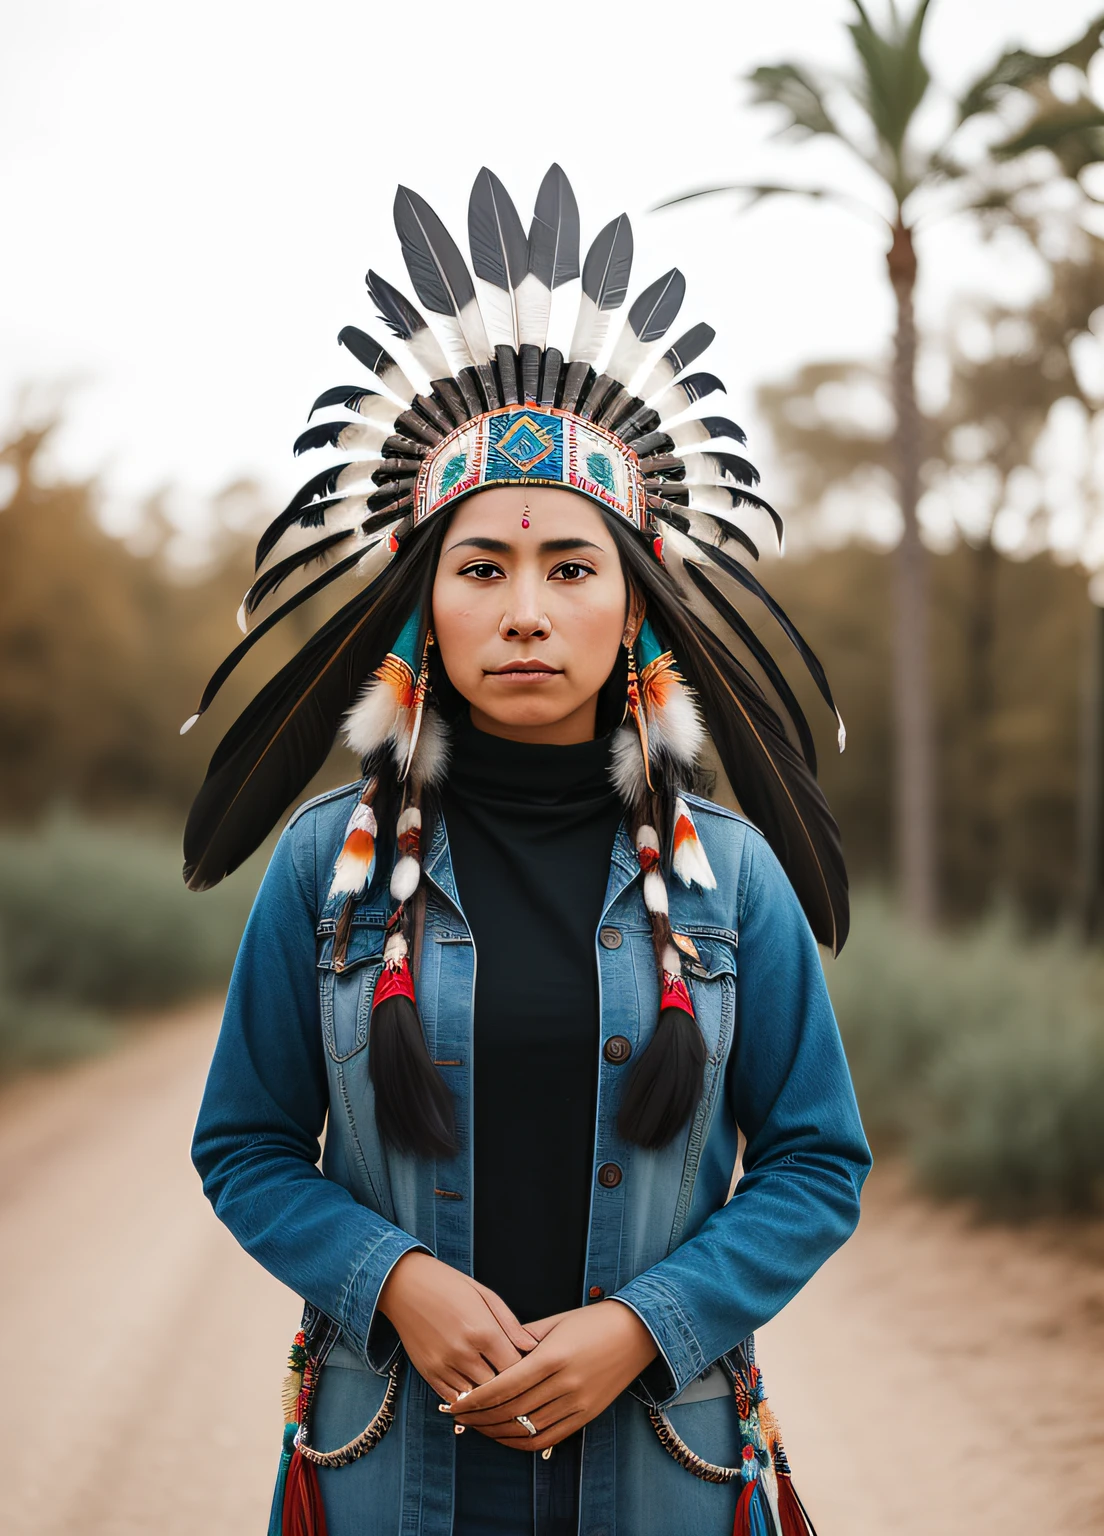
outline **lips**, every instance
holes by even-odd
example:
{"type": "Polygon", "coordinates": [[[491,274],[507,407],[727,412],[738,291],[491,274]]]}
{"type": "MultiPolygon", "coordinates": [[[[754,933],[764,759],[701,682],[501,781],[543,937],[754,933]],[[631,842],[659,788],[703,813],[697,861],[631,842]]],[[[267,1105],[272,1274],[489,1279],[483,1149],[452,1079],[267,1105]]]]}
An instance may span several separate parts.
{"type": "Polygon", "coordinates": [[[550,677],[560,675],[559,671],[542,662],[530,660],[519,660],[490,671],[486,675],[512,678],[523,677],[530,677],[534,679],[550,677]]]}

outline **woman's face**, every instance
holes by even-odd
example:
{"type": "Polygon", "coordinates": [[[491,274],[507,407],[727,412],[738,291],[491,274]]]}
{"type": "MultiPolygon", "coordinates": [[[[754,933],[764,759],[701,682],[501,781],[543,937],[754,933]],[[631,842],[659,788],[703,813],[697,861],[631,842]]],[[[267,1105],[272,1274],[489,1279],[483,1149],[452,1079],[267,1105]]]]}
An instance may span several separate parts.
{"type": "Polygon", "coordinates": [[[481,491],[458,505],[443,541],[432,594],[433,624],[443,666],[451,682],[470,704],[473,725],[487,733],[519,740],[565,744],[594,738],[597,695],[615,663],[626,621],[627,589],[617,548],[597,505],[569,490],[550,486],[499,486],[481,491]]]}

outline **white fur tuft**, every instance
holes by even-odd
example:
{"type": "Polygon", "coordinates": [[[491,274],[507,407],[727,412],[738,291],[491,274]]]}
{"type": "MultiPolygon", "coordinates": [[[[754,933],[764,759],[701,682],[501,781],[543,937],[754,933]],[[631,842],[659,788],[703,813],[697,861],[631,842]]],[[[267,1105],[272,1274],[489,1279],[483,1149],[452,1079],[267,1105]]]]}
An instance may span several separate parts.
{"type": "Polygon", "coordinates": [[[408,945],[401,931],[395,930],[385,941],[383,958],[385,963],[397,963],[408,955],[408,945]]]}
{"type": "Polygon", "coordinates": [[[411,899],[418,887],[421,871],[419,861],[408,853],[399,858],[391,875],[390,894],[397,903],[411,899]]]}
{"type": "Polygon", "coordinates": [[[420,829],[422,824],[421,810],[415,806],[409,806],[399,816],[396,827],[396,835],[400,836],[414,828],[420,829]]]}
{"type": "Polygon", "coordinates": [[[681,976],[681,961],[678,950],[672,945],[667,945],[664,950],[662,965],[665,971],[676,977],[681,976]]]}
{"type": "Polygon", "coordinates": [[[636,835],[636,846],[638,850],[649,848],[658,853],[660,848],[657,831],[649,824],[642,824],[639,828],[636,835]]]}
{"type": "Polygon", "coordinates": [[[622,726],[615,734],[611,751],[610,777],[622,800],[627,806],[632,807],[643,797],[646,787],[639,737],[635,727],[622,726]]]}
{"type": "Polygon", "coordinates": [[[644,903],[648,912],[667,915],[668,911],[668,901],[666,885],[661,873],[657,869],[647,872],[644,877],[643,890],[644,903]]]}

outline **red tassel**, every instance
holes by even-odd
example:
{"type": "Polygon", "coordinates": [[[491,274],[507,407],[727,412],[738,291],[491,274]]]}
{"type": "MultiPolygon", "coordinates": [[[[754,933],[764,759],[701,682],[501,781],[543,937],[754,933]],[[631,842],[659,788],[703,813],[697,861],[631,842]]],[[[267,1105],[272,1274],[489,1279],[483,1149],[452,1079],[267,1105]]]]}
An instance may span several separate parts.
{"type": "Polygon", "coordinates": [[[778,1505],[782,1536],[816,1536],[815,1530],[793,1486],[792,1480],[788,1474],[781,1474],[777,1476],[778,1505]]]}
{"type": "Polygon", "coordinates": [[[282,1536],[327,1536],[325,1513],[320,1491],[316,1467],[297,1452],[292,1458],[288,1471],[283,1510],[282,1536]]]}
{"type": "Polygon", "coordinates": [[[744,1483],[736,1509],[733,1530],[733,1536],[751,1536],[751,1510],[752,1502],[757,1492],[758,1480],[744,1483]]]}

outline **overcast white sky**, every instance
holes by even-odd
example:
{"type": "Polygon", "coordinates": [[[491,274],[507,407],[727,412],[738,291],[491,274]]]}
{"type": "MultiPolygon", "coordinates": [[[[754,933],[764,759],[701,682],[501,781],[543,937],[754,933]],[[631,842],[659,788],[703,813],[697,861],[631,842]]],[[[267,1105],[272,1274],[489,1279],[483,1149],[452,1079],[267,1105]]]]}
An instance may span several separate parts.
{"type": "MultiPolygon", "coordinates": [[[[144,0],[6,0],[0,36],[0,184],[7,225],[0,251],[0,424],[11,420],[21,388],[72,384],[58,467],[99,473],[120,505],[168,481],[199,498],[242,472],[258,476],[280,496],[306,478],[289,449],[318,390],[361,374],[334,339],[348,321],[380,334],[362,286],[369,264],[409,290],[389,212],[400,179],[422,192],[462,237],[469,184],[483,162],[504,178],[527,221],[540,175],[557,158],[572,178],[582,211],[584,244],[622,206],[634,216],[637,287],[676,261],[689,277],[684,319],[708,318],[719,333],[707,363],[728,383],[731,413],[755,434],[750,398],[755,384],[815,355],[876,355],[892,323],[879,232],[840,212],[777,203],[741,219],[720,199],[652,215],[648,205],[695,184],[782,172],[797,179],[849,173],[830,150],[769,144],[770,115],[748,109],[736,77],[755,64],[795,55],[826,67],[846,62],[848,0],[683,0],[679,3],[480,5],[208,0],[173,7],[144,0]]],[[[1099,8],[1096,0],[934,0],[928,57],[938,77],[958,86],[1013,40],[1046,50],[1068,41],[1099,8]]],[[[948,226],[926,238],[921,315],[934,324],[962,288],[1022,290],[1028,273],[981,253],[967,231],[948,226]]]]}

